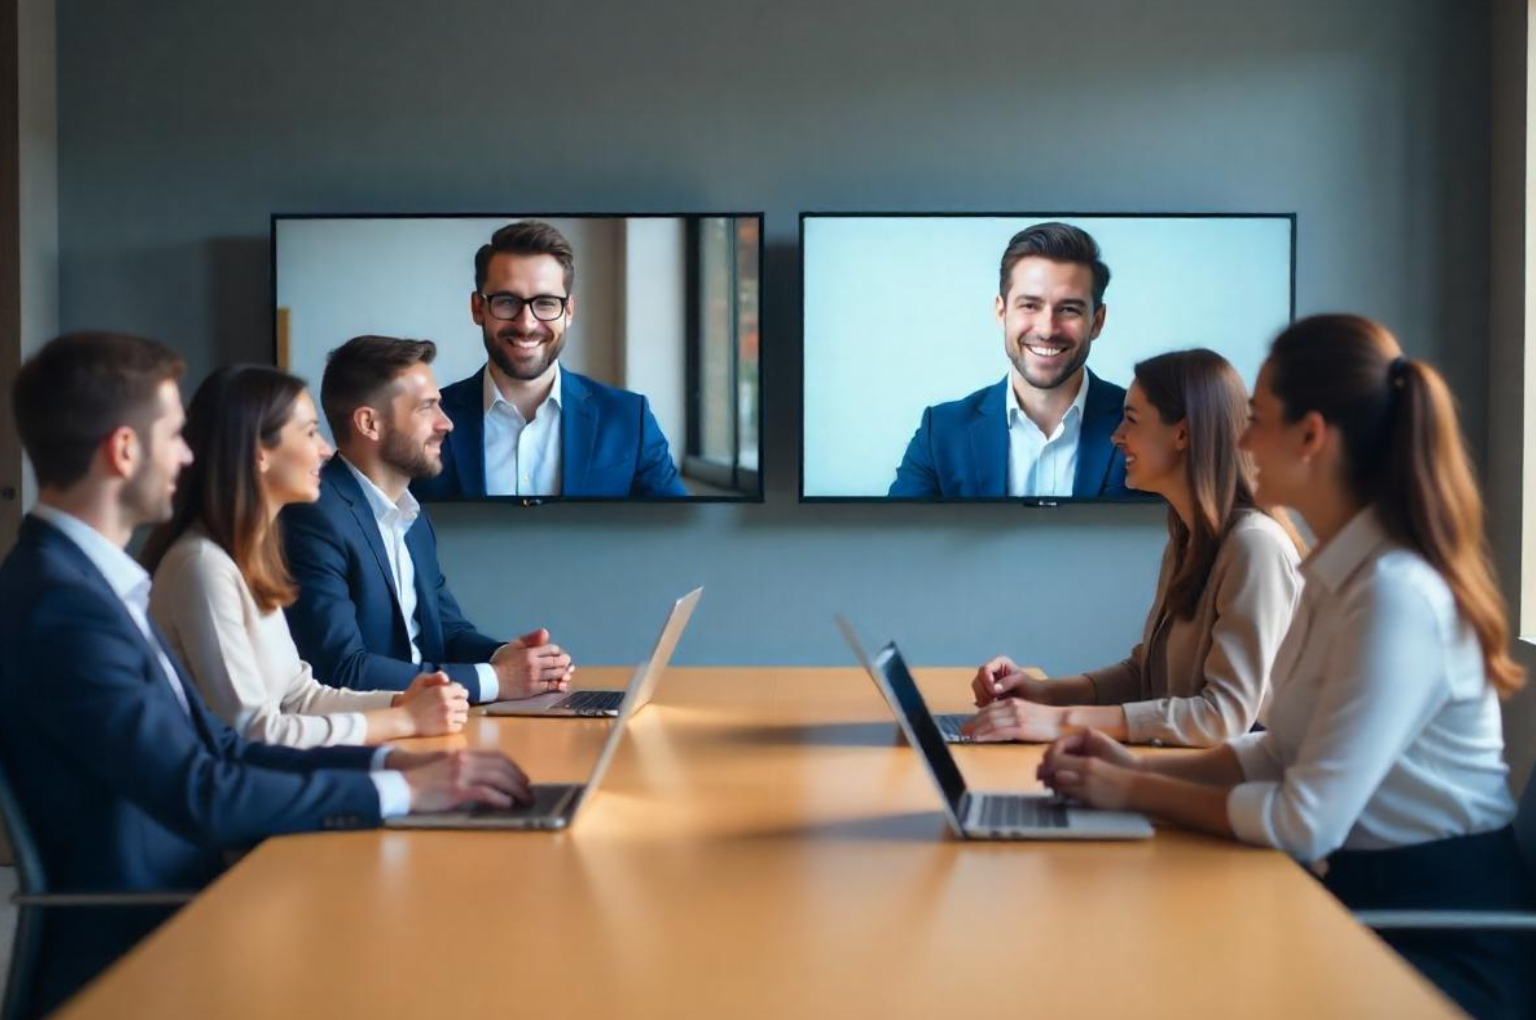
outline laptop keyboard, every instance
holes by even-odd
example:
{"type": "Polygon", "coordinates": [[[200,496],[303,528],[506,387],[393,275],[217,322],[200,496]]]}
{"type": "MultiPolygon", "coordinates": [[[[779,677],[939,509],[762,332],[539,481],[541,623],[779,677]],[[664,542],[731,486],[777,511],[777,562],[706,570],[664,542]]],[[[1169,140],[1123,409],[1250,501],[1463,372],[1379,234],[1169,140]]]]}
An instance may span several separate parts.
{"type": "Polygon", "coordinates": [[[551,815],[573,788],[567,784],[536,784],[530,787],[535,799],[530,805],[515,805],[509,808],[503,808],[485,804],[475,804],[467,809],[467,814],[476,817],[538,817],[551,815]]]}
{"type": "Polygon", "coordinates": [[[961,727],[969,720],[970,716],[963,714],[940,714],[933,717],[947,743],[967,743],[972,742],[972,738],[968,735],[961,732],[961,727]]]}
{"type": "Polygon", "coordinates": [[[579,714],[592,714],[596,715],[609,714],[617,711],[622,703],[624,691],[579,691],[571,694],[554,705],[554,709],[573,711],[579,714]]]}
{"type": "Polygon", "coordinates": [[[1063,805],[1041,798],[1006,796],[983,796],[981,800],[979,815],[979,827],[989,830],[1035,829],[1049,828],[1056,829],[1068,827],[1068,811],[1063,805]]]}

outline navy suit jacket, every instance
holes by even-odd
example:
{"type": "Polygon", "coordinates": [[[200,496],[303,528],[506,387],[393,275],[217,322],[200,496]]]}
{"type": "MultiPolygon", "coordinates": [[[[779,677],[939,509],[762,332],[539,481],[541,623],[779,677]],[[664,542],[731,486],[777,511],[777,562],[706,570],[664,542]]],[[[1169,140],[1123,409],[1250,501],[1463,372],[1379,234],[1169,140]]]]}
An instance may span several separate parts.
{"type": "MultiPolygon", "coordinates": [[[[278,833],[378,825],[379,797],[366,772],[373,750],[354,746],[303,750],[246,742],[207,709],[196,685],[167,649],[186,694],[191,716],[179,703],[150,643],[90,558],[60,530],[30,516],[0,571],[0,753],[23,815],[35,839],[51,891],[126,891],[196,889],[221,871],[225,852],[278,833]]],[[[51,910],[45,917],[36,989],[37,1006],[51,1008],[122,953],[167,914],[165,910],[51,910]]]]}
{"type": "Polygon", "coordinates": [[[301,656],[310,663],[318,679],[332,686],[365,690],[404,690],[419,673],[441,670],[474,694],[479,688],[474,664],[486,662],[503,642],[478,632],[462,613],[439,567],[434,529],[423,511],[406,534],[405,544],[414,565],[421,663],[412,663],[410,645],[383,541],[373,510],[351,470],[337,456],[321,470],[321,496],[315,504],[290,504],[280,516],[289,568],[300,589],[297,601],[286,609],[289,626],[301,656]]]}
{"type": "MultiPolygon", "coordinates": [[[[1006,497],[1009,456],[1007,405],[1007,379],[960,399],[927,408],[900,465],[887,495],[905,497],[1006,497]]],[[[1072,497],[1126,497],[1134,494],[1126,488],[1124,457],[1110,441],[1122,418],[1126,390],[1088,372],[1089,388],[1083,412],[1072,497]]]]}
{"type": "MultiPolygon", "coordinates": [[[[561,369],[562,496],[579,497],[683,497],[687,496],[663,435],[643,395],[602,384],[580,374],[561,369]]],[[[433,478],[417,480],[411,488],[422,499],[485,496],[484,407],[484,376],[487,369],[483,367],[476,374],[442,389],[442,407],[455,427],[442,445],[443,471],[433,478]]]]}

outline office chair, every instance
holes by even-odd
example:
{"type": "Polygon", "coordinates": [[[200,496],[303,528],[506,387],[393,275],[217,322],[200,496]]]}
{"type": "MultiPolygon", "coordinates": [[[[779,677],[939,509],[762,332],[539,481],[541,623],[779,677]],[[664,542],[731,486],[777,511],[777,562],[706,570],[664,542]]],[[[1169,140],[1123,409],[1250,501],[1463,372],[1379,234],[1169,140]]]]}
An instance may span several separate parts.
{"type": "Polygon", "coordinates": [[[58,908],[77,908],[180,905],[193,898],[193,892],[49,892],[46,877],[38,847],[22,814],[4,766],[0,762],[0,815],[10,835],[18,874],[18,891],[11,899],[17,907],[17,924],[3,1002],[0,1006],[0,1020],[27,1020],[34,1015],[32,982],[34,976],[43,911],[58,908]]]}
{"type": "MultiPolygon", "coordinates": [[[[1354,915],[1359,922],[1378,932],[1398,930],[1536,931],[1536,911],[1448,910],[1399,910],[1387,909],[1358,911],[1354,915]]],[[[1527,778],[1514,823],[1516,839],[1527,874],[1536,882],[1536,772],[1527,778]]]]}

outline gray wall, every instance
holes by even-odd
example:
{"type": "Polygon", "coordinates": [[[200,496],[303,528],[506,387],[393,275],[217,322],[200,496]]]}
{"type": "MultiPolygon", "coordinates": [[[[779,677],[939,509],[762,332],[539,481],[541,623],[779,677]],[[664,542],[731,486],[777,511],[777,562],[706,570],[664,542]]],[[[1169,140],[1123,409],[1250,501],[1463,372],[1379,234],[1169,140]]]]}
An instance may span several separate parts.
{"type": "Polygon", "coordinates": [[[829,614],[848,610],[871,636],[899,635],[916,662],[966,663],[1003,649],[1059,672],[1120,656],[1140,629],[1164,532],[1155,508],[803,507],[795,505],[799,383],[796,218],[799,209],[1274,210],[1300,213],[1299,310],[1354,309],[1390,322],[1411,351],[1442,363],[1482,437],[1487,356],[1489,19],[1484,6],[1459,0],[998,2],[680,3],[333,2],[59,2],[61,291],[66,328],[102,324],[160,335],[189,353],[195,375],[230,359],[261,359],[269,349],[267,214],[280,211],[761,208],[768,215],[765,324],[768,495],[764,506],[435,509],[448,575],[472,615],[497,632],[543,621],[587,663],[633,660],[658,625],[665,599],[700,581],[710,589],[678,659],[693,663],[847,663],[829,614]]]}

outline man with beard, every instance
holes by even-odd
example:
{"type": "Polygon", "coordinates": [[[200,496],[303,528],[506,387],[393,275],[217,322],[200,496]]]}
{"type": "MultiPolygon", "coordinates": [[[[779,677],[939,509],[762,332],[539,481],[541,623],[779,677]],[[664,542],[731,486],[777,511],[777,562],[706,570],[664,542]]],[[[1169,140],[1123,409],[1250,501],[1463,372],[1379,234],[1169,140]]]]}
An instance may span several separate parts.
{"type": "Polygon", "coordinates": [[[360,335],[329,354],[321,389],[321,405],[334,435],[337,454],[322,469],[319,501],[289,506],[281,513],[286,555],[300,594],[286,612],[295,644],[321,681],[340,688],[404,690],[422,672],[443,671],[480,702],[526,698],[567,688],[572,662],[541,627],[508,644],[482,634],[464,618],[438,565],[434,529],[407,487],[442,470],[442,447],[453,426],[445,414],[430,366],[437,350],[432,342],[360,335]]]}
{"type": "Polygon", "coordinates": [[[1078,227],[1054,221],[1029,227],[1013,236],[1003,254],[995,313],[1012,368],[1004,380],[961,399],[927,408],[887,494],[894,497],[1126,497],[1124,458],[1110,440],[1123,415],[1125,390],[1094,375],[1085,365],[1093,342],[1102,331],[1107,311],[1102,299],[1111,275],[1093,238],[1078,227]]]}
{"type": "MultiPolygon", "coordinates": [[[[117,333],[67,334],[48,343],[18,370],[12,391],[16,426],[37,478],[40,492],[0,570],[0,745],[7,782],[54,893],[104,894],[197,891],[224,871],[230,855],[274,834],[377,826],[386,817],[480,803],[503,808],[531,800],[527,776],[496,752],[409,752],[397,749],[338,746],[302,750],[245,741],[214,714],[147,614],[152,579],[124,550],[136,528],[170,520],[177,475],[193,458],[181,432],[185,420],[178,385],[184,361],[160,343],[117,333]]],[[[112,906],[48,906],[37,935],[29,996],[7,1004],[18,1017],[47,1014],[171,913],[145,898],[112,906]]]]}
{"type": "Polygon", "coordinates": [[[475,256],[476,287],[470,298],[471,317],[481,329],[488,360],[480,371],[443,389],[442,408],[454,424],[454,434],[444,442],[442,473],[413,485],[424,498],[485,496],[686,497],[666,440],[642,395],[604,385],[560,366],[559,357],[576,312],[574,252],[566,239],[552,225],[526,220],[500,228],[475,256]]]}

